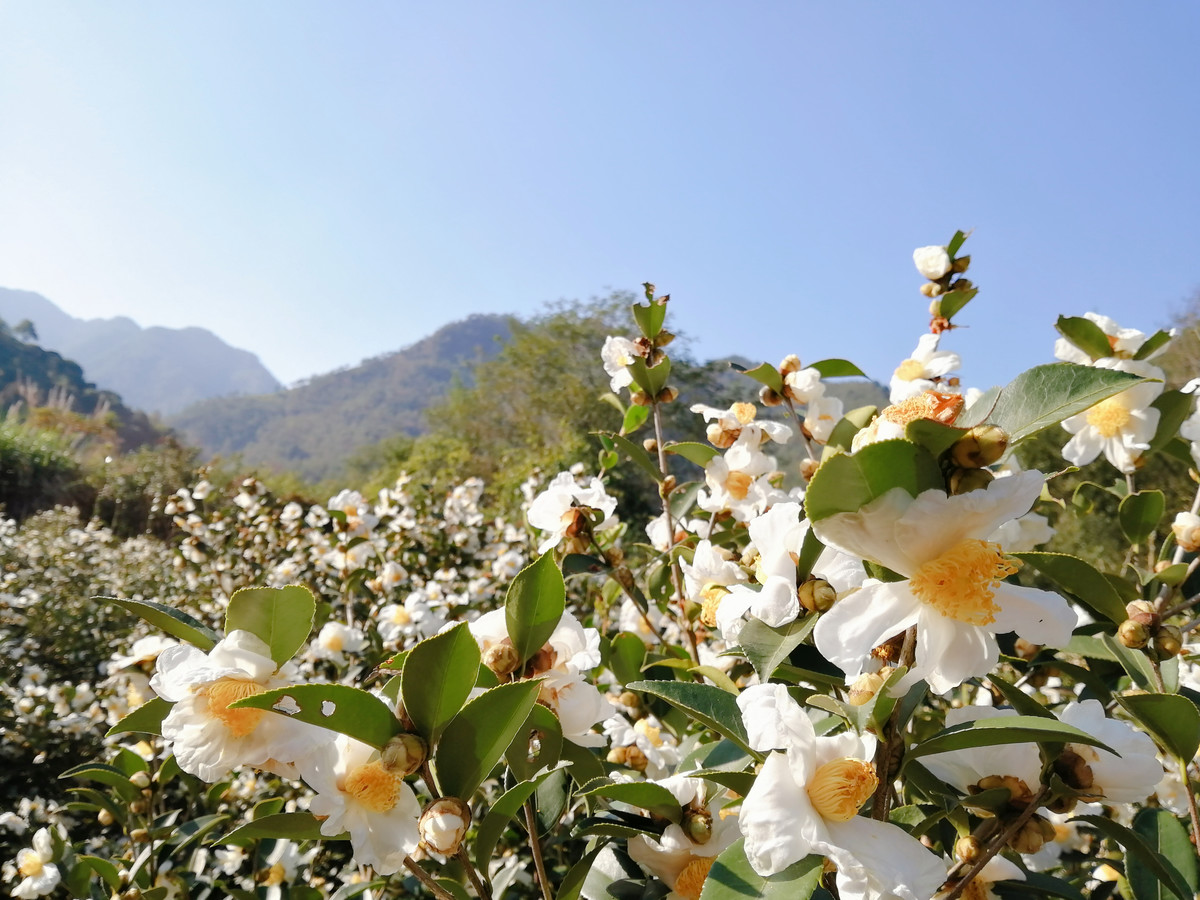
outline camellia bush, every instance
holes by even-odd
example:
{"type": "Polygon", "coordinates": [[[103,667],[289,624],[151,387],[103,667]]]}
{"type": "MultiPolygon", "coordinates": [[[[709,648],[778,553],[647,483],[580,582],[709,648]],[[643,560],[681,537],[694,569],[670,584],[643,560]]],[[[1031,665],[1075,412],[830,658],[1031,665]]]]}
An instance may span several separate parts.
{"type": "Polygon", "coordinates": [[[1200,463],[1200,420],[1189,385],[1169,390],[1154,362],[1173,335],[1140,333],[1093,314],[1058,319],[1057,359],[984,392],[960,385],[952,329],[974,296],[961,234],[913,254],[930,306],[929,328],[891,377],[889,406],[844,410],[826,382],[864,374],[846,359],[787,360],[744,370],[747,399],[728,408],[691,407],[707,424],[707,442],[665,442],[662,409],[674,402],[666,298],[649,285],[626,333],[597,348],[622,415],[599,440],[596,469],[530,475],[523,524],[485,518],[478,480],[439,495],[404,480],[372,501],[346,490],[322,506],[279,501],[251,478],[227,493],[200,479],[165,501],[181,533],[171,548],[145,538],[123,541],[63,510],[6,527],[1,647],[12,671],[4,687],[6,754],[17,771],[71,753],[58,787],[9,781],[0,832],[13,852],[4,872],[13,897],[513,898],[655,900],[1055,897],[1192,898],[1198,890],[1195,760],[1200,742],[1200,677],[1189,645],[1199,593],[1200,495],[1181,497],[1140,477],[1152,455],[1181,470],[1200,463]],[[1045,547],[1064,518],[1096,516],[1097,496],[1114,503],[1123,544],[1106,549],[1109,569],[1045,547]],[[653,478],[661,513],[643,529],[623,520],[604,479],[627,465],[653,478]],[[1053,472],[1021,468],[1021,446],[1048,429],[1071,435],[1053,472]],[[771,447],[794,441],[803,449],[799,471],[779,473],[771,447]],[[1064,491],[1064,474],[1104,457],[1105,475],[1064,491]]]}

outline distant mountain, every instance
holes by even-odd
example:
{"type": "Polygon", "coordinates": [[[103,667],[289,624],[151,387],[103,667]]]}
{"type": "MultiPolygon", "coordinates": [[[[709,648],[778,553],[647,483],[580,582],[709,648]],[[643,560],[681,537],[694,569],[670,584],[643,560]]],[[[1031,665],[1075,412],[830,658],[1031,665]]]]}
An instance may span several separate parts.
{"type": "Polygon", "coordinates": [[[181,410],[189,404],[207,398],[237,394],[259,394],[278,390],[281,386],[253,353],[232,347],[206,329],[192,327],[177,329],[158,327],[143,328],[129,318],[79,319],[69,315],[38,293],[0,288],[0,316],[12,327],[28,319],[36,329],[37,343],[81,364],[87,378],[104,389],[118,393],[132,407],[166,415],[181,410]]]}
{"type": "Polygon", "coordinates": [[[472,363],[493,356],[510,333],[510,317],[495,315],[476,315],[447,326],[407,348],[364,361],[360,365],[321,375],[285,390],[259,396],[224,397],[200,401],[168,419],[169,424],[208,453],[228,456],[239,454],[245,463],[292,471],[314,482],[337,474],[353,452],[400,432],[415,436],[423,431],[423,410],[442,396],[456,377],[469,380],[472,363]]]}

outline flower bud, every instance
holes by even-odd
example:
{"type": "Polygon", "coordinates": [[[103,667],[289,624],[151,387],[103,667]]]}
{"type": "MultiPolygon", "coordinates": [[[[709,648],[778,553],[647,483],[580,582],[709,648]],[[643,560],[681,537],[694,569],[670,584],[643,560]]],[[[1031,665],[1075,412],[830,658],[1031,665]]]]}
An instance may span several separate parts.
{"type": "Polygon", "coordinates": [[[1150,639],[1150,630],[1148,626],[1133,619],[1126,619],[1118,628],[1117,637],[1122,645],[1131,649],[1141,649],[1147,646],[1150,639]]]}
{"type": "Polygon", "coordinates": [[[505,639],[487,649],[483,655],[483,664],[501,679],[509,675],[521,664],[520,656],[509,640],[505,639]]]}
{"type": "Polygon", "coordinates": [[[111,812],[107,809],[101,808],[97,814],[97,820],[101,826],[107,827],[113,824],[115,820],[111,812]]]}
{"type": "Polygon", "coordinates": [[[1181,512],[1176,515],[1172,525],[1172,531],[1180,548],[1187,552],[1195,552],[1200,549],[1200,517],[1190,512],[1181,512]]]}
{"type": "Polygon", "coordinates": [[[624,765],[626,760],[627,752],[627,748],[622,746],[615,746],[610,749],[606,755],[606,761],[618,765],[624,765]]]}
{"type": "Polygon", "coordinates": [[[764,385],[759,392],[759,400],[764,406],[773,407],[783,404],[783,397],[771,387],[764,385]]]}
{"type": "Polygon", "coordinates": [[[656,454],[658,449],[658,441],[654,438],[646,438],[643,442],[643,448],[647,453],[656,454]]]}
{"type": "Polygon", "coordinates": [[[928,246],[915,249],[913,255],[914,264],[920,273],[922,275],[931,281],[935,281],[947,275],[952,270],[952,263],[946,248],[942,246],[928,246]]]}
{"type": "Polygon", "coordinates": [[[684,832],[693,843],[704,844],[712,837],[712,815],[705,811],[689,811],[684,814],[681,825],[684,832]]]}
{"type": "Polygon", "coordinates": [[[888,666],[875,673],[865,673],[857,677],[850,687],[848,693],[848,700],[852,706],[861,706],[873,699],[885,682],[891,671],[888,666]]]}
{"type": "Polygon", "coordinates": [[[630,395],[630,401],[635,405],[647,407],[653,404],[648,394],[640,390],[633,390],[630,395]]]}
{"type": "Polygon", "coordinates": [[[401,777],[406,777],[419,769],[427,757],[428,749],[426,742],[419,736],[411,733],[402,733],[393,736],[385,745],[381,752],[382,765],[390,772],[401,777]]]}
{"type": "Polygon", "coordinates": [[[658,393],[655,399],[659,403],[669,403],[673,402],[678,398],[679,394],[678,390],[672,386],[666,386],[658,393]]]}
{"type": "Polygon", "coordinates": [[[1051,802],[1047,803],[1046,807],[1050,812],[1061,815],[1066,815],[1073,812],[1078,802],[1078,798],[1071,796],[1060,796],[1054,798],[1051,802]]]}
{"type": "Polygon", "coordinates": [[[994,478],[993,474],[986,469],[977,468],[973,469],[955,469],[950,476],[948,486],[952,495],[959,495],[968,493],[974,490],[986,488],[994,478]]]}
{"type": "Polygon", "coordinates": [[[1139,600],[1130,602],[1126,606],[1126,614],[1129,619],[1151,628],[1157,626],[1159,618],[1158,614],[1153,604],[1146,601],[1139,600]]]}
{"type": "Polygon", "coordinates": [[[1009,441],[1007,433],[997,426],[985,424],[971,428],[951,448],[950,455],[955,464],[964,469],[978,469],[995,463],[1002,457],[1007,449],[1009,441]]]}
{"type": "Polygon", "coordinates": [[[139,771],[132,774],[129,779],[133,785],[140,789],[145,789],[149,787],[150,783],[150,778],[148,773],[144,771],[139,771]]]}
{"type": "Polygon", "coordinates": [[[979,840],[973,835],[966,835],[958,840],[955,844],[954,851],[957,858],[968,864],[974,863],[982,852],[983,848],[979,840]]]}
{"type": "Polygon", "coordinates": [[[800,358],[794,354],[788,354],[782,361],[779,367],[781,377],[786,378],[786,376],[803,368],[800,358]]]}
{"type": "Polygon", "coordinates": [[[1174,625],[1162,625],[1153,637],[1153,648],[1160,659],[1165,659],[1179,655],[1183,647],[1181,628],[1174,625]]]}
{"type": "Polygon", "coordinates": [[[820,464],[818,460],[810,458],[801,459],[800,466],[800,472],[801,476],[806,483],[810,481],[815,474],[820,464]]]}
{"type": "Polygon", "coordinates": [[[143,799],[139,799],[132,801],[129,805],[130,812],[136,815],[143,815],[148,812],[149,807],[147,801],[143,799]]]}
{"type": "Polygon", "coordinates": [[[623,706],[630,709],[639,709],[641,705],[641,701],[639,695],[632,691],[627,690],[621,692],[618,698],[619,703],[623,706]]]}
{"type": "Polygon", "coordinates": [[[625,755],[624,764],[628,767],[637,771],[644,772],[647,767],[649,762],[644,752],[635,744],[625,748],[625,755]]]}
{"type": "Polygon", "coordinates": [[[668,496],[677,487],[677,478],[673,475],[669,474],[664,477],[659,486],[660,495],[664,497],[668,496]]]}
{"type": "Polygon", "coordinates": [[[949,286],[952,291],[966,291],[973,290],[974,288],[973,282],[965,278],[959,278],[954,283],[949,286]]]}
{"type": "Polygon", "coordinates": [[[1018,638],[1014,644],[1014,651],[1017,656],[1027,661],[1032,661],[1040,651],[1042,645],[1036,644],[1023,638],[1018,638]]]}
{"type": "Polygon", "coordinates": [[[980,780],[976,786],[982,791],[1004,788],[1009,792],[1009,804],[1014,807],[1023,809],[1029,805],[1034,795],[1024,780],[1011,775],[989,775],[980,780]]]}
{"type": "Polygon", "coordinates": [[[138,844],[150,842],[150,835],[148,830],[144,828],[138,828],[130,831],[129,836],[130,841],[138,844]]]}
{"type": "Polygon", "coordinates": [[[952,268],[952,272],[958,274],[965,273],[968,269],[970,265],[971,257],[969,254],[953,259],[952,268]]]}
{"type": "MultiPolygon", "coordinates": [[[[920,286],[920,290],[923,295],[932,298],[936,298],[942,291],[941,286],[935,282],[927,281],[920,286]]],[[[935,299],[930,306],[930,314],[934,316],[940,316],[941,304],[935,299]]]]}
{"type": "Polygon", "coordinates": [[[1020,853],[1037,853],[1047,840],[1053,840],[1055,834],[1053,826],[1044,818],[1037,814],[1024,823],[1020,830],[1010,839],[1009,846],[1020,853]]]}
{"type": "Polygon", "coordinates": [[[1091,768],[1079,754],[1067,747],[1053,763],[1053,770],[1069,788],[1080,791],[1087,791],[1093,786],[1094,776],[1091,768]]]}
{"type": "Polygon", "coordinates": [[[421,814],[418,825],[422,845],[428,850],[445,857],[455,854],[459,848],[470,824],[471,818],[470,807],[460,799],[452,797],[444,797],[430,803],[421,814]]]}
{"type": "Polygon", "coordinates": [[[810,612],[824,612],[829,610],[837,599],[836,591],[829,582],[819,578],[810,578],[799,586],[797,594],[800,605],[810,612]]]}

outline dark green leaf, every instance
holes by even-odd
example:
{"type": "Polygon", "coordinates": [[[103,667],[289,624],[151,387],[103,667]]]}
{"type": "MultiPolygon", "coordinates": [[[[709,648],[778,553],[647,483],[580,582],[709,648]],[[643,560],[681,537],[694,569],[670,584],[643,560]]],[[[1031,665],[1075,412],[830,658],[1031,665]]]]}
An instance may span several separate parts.
{"type": "Polygon", "coordinates": [[[646,657],[646,648],[641,638],[635,634],[628,632],[621,632],[612,641],[609,658],[609,667],[613,674],[622,685],[640,678],[646,657]]]}
{"type": "Polygon", "coordinates": [[[392,736],[402,731],[400,722],[384,702],[368,692],[343,684],[308,683],[274,689],[248,697],[230,704],[230,708],[253,708],[270,710],[297,720],[329,729],[349,736],[381,750],[392,736]],[[297,706],[299,710],[294,713],[287,711],[297,706]]]}
{"type": "Polygon", "coordinates": [[[565,588],[562,575],[555,563],[552,552],[548,552],[518,573],[511,583],[507,592],[505,604],[507,632],[522,665],[543,647],[561,620],[565,607],[565,588]]]}
{"type": "Polygon", "coordinates": [[[240,629],[254,634],[270,647],[272,659],[280,666],[287,662],[306,641],[312,629],[316,606],[314,596],[305,586],[292,585],[281,588],[247,588],[235,591],[229,601],[225,622],[226,634],[240,629]]]}
{"type": "Polygon", "coordinates": [[[115,767],[99,763],[85,763],[69,769],[57,777],[61,779],[75,778],[98,782],[116,790],[126,802],[139,799],[141,795],[141,790],[131,783],[128,775],[115,767]]]}
{"type": "Polygon", "coordinates": [[[797,563],[797,583],[801,583],[810,576],[815,565],[825,547],[810,527],[806,532],[797,563]]]}
{"type": "Polygon", "coordinates": [[[619,450],[652,478],[656,481],[661,481],[664,476],[641,445],[619,435],[611,434],[608,436],[619,450]]]}
{"type": "Polygon", "coordinates": [[[115,605],[142,618],[169,634],[206,652],[222,639],[220,635],[192,616],[180,610],[152,601],[98,596],[91,598],[115,605]]]}
{"type": "Polygon", "coordinates": [[[748,746],[748,738],[735,697],[722,689],[710,685],[691,682],[667,681],[641,681],[629,683],[626,687],[630,690],[641,691],[660,698],[732,741],[743,749],[759,758],[759,755],[748,746]]]}
{"type": "Polygon", "coordinates": [[[1150,405],[1160,413],[1159,422],[1146,454],[1152,454],[1164,449],[1176,436],[1181,425],[1191,414],[1195,407],[1195,400],[1193,395],[1173,390],[1160,394],[1150,405]]]}
{"type": "Polygon", "coordinates": [[[447,725],[434,753],[436,777],[444,794],[468,801],[499,760],[527,719],[538,696],[541,683],[535,679],[504,684],[489,690],[469,702],[447,725]]]}
{"type": "Polygon", "coordinates": [[[482,871],[486,872],[497,843],[510,822],[540,783],[546,779],[554,770],[549,770],[538,775],[531,780],[522,781],[507,791],[494,802],[480,825],[477,832],[475,847],[475,858],[477,867],[482,871]]]}
{"type": "Polygon", "coordinates": [[[120,871],[111,861],[94,856],[82,855],[78,858],[90,867],[108,886],[113,891],[119,890],[121,883],[120,871]]]}
{"type": "Polygon", "coordinates": [[[343,837],[327,838],[321,833],[321,821],[308,812],[293,812],[267,816],[242,825],[214,842],[219,844],[245,846],[262,839],[285,839],[296,841],[339,839],[343,837]]]}
{"type": "Polygon", "coordinates": [[[819,616],[811,614],[774,629],[755,617],[748,620],[739,635],[740,651],[751,663],[762,682],[767,682],[777,666],[787,659],[792,650],[810,634],[819,616]]]}
{"type": "Polygon", "coordinates": [[[515,777],[520,780],[529,780],[539,771],[557,766],[560,760],[563,738],[561,724],[556,714],[545,705],[535,704],[524,723],[505,752],[505,757],[515,777]]]}
{"type": "Polygon", "coordinates": [[[1148,337],[1142,345],[1135,353],[1133,358],[1136,360],[1143,360],[1147,359],[1170,341],[1172,337],[1170,332],[1165,330],[1159,330],[1148,337]]]}
{"type": "Polygon", "coordinates": [[[173,705],[167,701],[157,697],[140,706],[125,716],[107,732],[106,736],[110,737],[119,734],[136,732],[157,735],[161,735],[161,724],[163,720],[170,711],[173,705]]]}
{"type": "Polygon", "coordinates": [[[1177,758],[1190,762],[1200,747],[1200,713],[1192,702],[1178,694],[1145,694],[1115,695],[1118,702],[1139,724],[1154,736],[1161,746],[1177,758]]]}
{"type": "Polygon", "coordinates": [[[1094,567],[1080,558],[1066,554],[1041,552],[1023,552],[1010,554],[1014,557],[1028,563],[1094,612],[1118,625],[1126,619],[1125,604],[1112,584],[1094,567]]]}
{"type": "Polygon", "coordinates": [[[1026,900],[1031,896],[1040,896],[1058,898],[1065,900],[1084,900],[1083,894],[1071,883],[1044,873],[1030,871],[1026,873],[1025,881],[997,882],[992,889],[1002,900],[1026,900]]]}
{"type": "Polygon", "coordinates": [[[736,364],[731,364],[732,368],[765,385],[782,395],[784,384],[779,369],[767,363],[763,363],[753,369],[748,369],[736,364]]]}
{"type": "Polygon", "coordinates": [[[1053,719],[1031,716],[1019,716],[981,719],[950,727],[911,747],[906,755],[906,759],[966,748],[1015,743],[1081,743],[1099,747],[1112,752],[1110,748],[1094,737],[1079,729],[1053,719]]]}
{"type": "Polygon", "coordinates": [[[679,822],[682,812],[680,805],[670,790],[659,784],[649,781],[633,781],[631,782],[600,784],[583,792],[581,796],[598,796],[639,807],[675,823],[679,822]]]}
{"type": "Polygon", "coordinates": [[[856,512],[866,505],[894,488],[900,488],[915,497],[924,490],[944,487],[944,479],[935,459],[924,447],[902,440],[891,440],[871,444],[852,455],[837,454],[824,460],[811,480],[804,500],[807,517],[813,522],[844,512],[856,512]]]}
{"type": "Polygon", "coordinates": [[[837,358],[831,358],[812,363],[810,367],[817,370],[823,378],[842,377],[868,377],[861,369],[848,360],[837,358]]]}
{"type": "Polygon", "coordinates": [[[478,646],[466,623],[461,623],[419,643],[410,651],[401,674],[401,693],[405,711],[422,737],[433,743],[446,725],[462,708],[476,682],[481,659],[478,646]]]}
{"type": "Polygon", "coordinates": [[[585,573],[593,574],[610,569],[609,564],[602,559],[584,554],[572,553],[564,556],[562,562],[562,574],[564,578],[573,575],[585,573]]]}
{"type": "Polygon", "coordinates": [[[993,673],[988,677],[997,690],[998,689],[1015,711],[1022,716],[1032,716],[1052,719],[1056,718],[1053,713],[1019,688],[993,673]]]}
{"type": "Polygon", "coordinates": [[[645,360],[639,357],[635,357],[628,367],[634,381],[651,399],[656,398],[658,394],[667,383],[671,369],[670,359],[664,356],[658,364],[652,367],[648,367],[645,360]]]}
{"type": "Polygon", "coordinates": [[[697,442],[677,442],[664,445],[665,452],[681,456],[699,466],[703,467],[716,456],[720,455],[720,450],[710,445],[697,442]]]}
{"type": "MultiPolygon", "coordinates": [[[[1190,896],[1196,892],[1198,887],[1197,858],[1195,849],[1191,845],[1186,828],[1166,809],[1144,808],[1134,818],[1132,829],[1165,864],[1174,868],[1188,887],[1190,896]]],[[[1126,858],[1126,875],[1136,900],[1164,900],[1174,893],[1152,867],[1148,865],[1142,855],[1135,853],[1126,858]]]]}
{"type": "Polygon", "coordinates": [[[1008,433],[1011,447],[1029,437],[1137,384],[1152,380],[1119,371],[1064,363],[1036,366],[1019,375],[1003,389],[987,421],[998,426],[1008,433]]]}
{"type": "Polygon", "coordinates": [[[1059,316],[1055,325],[1057,331],[1078,349],[1086,354],[1094,361],[1101,358],[1114,356],[1114,351],[1107,334],[1094,322],[1087,318],[1059,316]]]}
{"type": "MultiPolygon", "coordinates": [[[[1097,815],[1084,815],[1075,817],[1069,821],[1088,823],[1102,834],[1120,844],[1127,854],[1127,860],[1134,856],[1138,857],[1140,863],[1180,900],[1191,900],[1193,892],[1188,883],[1173,862],[1162,855],[1148,843],[1141,835],[1113,820],[1097,815]]],[[[1136,900],[1143,900],[1140,894],[1136,900]]]]}
{"type": "Polygon", "coordinates": [[[823,873],[824,859],[817,855],[810,855],[774,875],[763,877],[756,873],[745,856],[743,839],[739,839],[717,857],[704,882],[699,900],[808,900],[820,884],[823,873]]]}
{"type": "Polygon", "coordinates": [[[1165,497],[1162,491],[1154,490],[1145,490],[1130,494],[1123,498],[1118,507],[1118,518],[1120,527],[1127,540],[1134,544],[1139,544],[1153,534],[1165,511],[1165,497]]]}

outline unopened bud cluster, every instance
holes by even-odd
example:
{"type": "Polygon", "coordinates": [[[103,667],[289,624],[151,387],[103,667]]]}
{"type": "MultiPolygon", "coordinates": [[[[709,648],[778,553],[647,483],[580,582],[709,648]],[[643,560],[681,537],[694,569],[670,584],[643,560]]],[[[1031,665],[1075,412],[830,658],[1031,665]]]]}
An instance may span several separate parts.
{"type": "Polygon", "coordinates": [[[1161,623],[1159,614],[1153,604],[1146,601],[1134,601],[1126,605],[1127,619],[1119,626],[1117,634],[1118,640],[1126,647],[1133,649],[1143,649],[1149,646],[1159,659],[1166,659],[1179,654],[1183,647],[1183,637],[1181,629],[1177,626],[1161,623]]]}
{"type": "Polygon", "coordinates": [[[444,857],[451,856],[457,852],[468,830],[471,819],[470,807],[462,800],[452,797],[444,797],[430,803],[423,811],[418,822],[418,828],[423,848],[444,857]]]}

